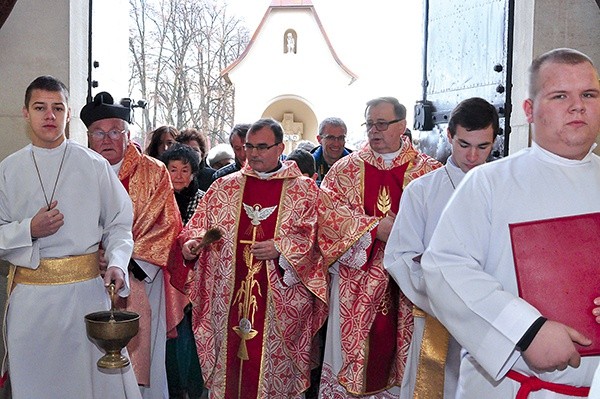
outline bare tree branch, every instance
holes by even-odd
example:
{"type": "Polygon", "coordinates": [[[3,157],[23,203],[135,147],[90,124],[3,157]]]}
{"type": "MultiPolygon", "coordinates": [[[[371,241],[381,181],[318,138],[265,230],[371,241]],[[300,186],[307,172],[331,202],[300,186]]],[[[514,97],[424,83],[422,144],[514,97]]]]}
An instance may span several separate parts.
{"type": "Polygon", "coordinates": [[[164,124],[170,124],[180,129],[191,127],[201,129],[215,142],[226,142],[229,130],[234,121],[234,90],[221,76],[221,71],[239,57],[249,41],[249,31],[241,25],[240,20],[227,16],[226,7],[210,0],[129,0],[131,8],[130,52],[132,56],[131,65],[130,93],[137,89],[148,103],[140,127],[146,132],[164,124]]]}

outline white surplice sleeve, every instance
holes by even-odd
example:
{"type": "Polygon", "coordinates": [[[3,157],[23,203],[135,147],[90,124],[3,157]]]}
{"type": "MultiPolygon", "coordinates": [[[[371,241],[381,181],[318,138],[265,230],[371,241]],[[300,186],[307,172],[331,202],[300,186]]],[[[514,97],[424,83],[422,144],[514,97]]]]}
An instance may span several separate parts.
{"type": "Polygon", "coordinates": [[[34,269],[39,265],[40,258],[38,246],[31,236],[30,224],[32,218],[28,218],[20,221],[10,222],[4,224],[4,217],[0,216],[1,221],[0,228],[0,258],[5,260],[11,263],[34,269]]]}
{"type": "Polygon", "coordinates": [[[18,205],[11,198],[12,193],[8,191],[10,186],[6,180],[8,177],[3,164],[0,174],[0,257],[10,263],[36,269],[39,264],[40,257],[39,252],[39,247],[32,238],[30,226],[33,215],[16,221],[14,209],[10,208],[18,205]]]}
{"type": "Polygon", "coordinates": [[[400,202],[399,209],[385,249],[384,266],[410,301],[427,313],[433,314],[425,290],[423,275],[419,258],[425,250],[425,231],[427,219],[426,207],[423,201],[424,197],[422,187],[411,183],[404,189],[400,202]]]}
{"type": "Polygon", "coordinates": [[[540,314],[536,309],[513,293],[504,289],[503,285],[514,285],[514,267],[506,264],[498,265],[496,260],[506,258],[506,251],[510,251],[510,240],[508,234],[508,226],[493,226],[491,209],[502,204],[495,203],[487,176],[479,176],[481,169],[471,171],[459,187],[443,212],[428,248],[424,253],[421,264],[427,293],[435,315],[458,341],[494,379],[500,379],[521,355],[514,346],[540,314]],[[493,228],[502,229],[503,242],[491,242],[493,228]]]}
{"type": "Polygon", "coordinates": [[[110,168],[107,161],[104,166],[105,171],[100,171],[99,176],[99,181],[102,186],[100,203],[101,207],[101,222],[103,226],[103,232],[102,241],[109,267],[116,266],[123,270],[125,277],[125,287],[118,293],[122,296],[127,296],[129,293],[129,287],[128,266],[133,250],[132,223],[133,225],[133,208],[131,200],[127,192],[115,174],[110,168]]]}

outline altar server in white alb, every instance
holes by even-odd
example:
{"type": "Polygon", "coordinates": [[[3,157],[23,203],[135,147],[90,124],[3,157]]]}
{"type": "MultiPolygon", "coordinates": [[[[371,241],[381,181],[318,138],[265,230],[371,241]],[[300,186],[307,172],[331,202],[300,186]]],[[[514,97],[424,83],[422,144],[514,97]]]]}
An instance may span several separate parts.
{"type": "Polygon", "coordinates": [[[65,128],[70,119],[67,90],[64,84],[50,76],[41,76],[33,81],[26,90],[23,114],[29,125],[31,144],[9,156],[0,165],[0,257],[12,264],[8,283],[11,288],[7,317],[7,347],[13,399],[50,398],[72,399],[89,398],[141,398],[134,374],[130,367],[107,371],[98,368],[95,363],[104,353],[87,337],[84,316],[89,313],[109,309],[109,298],[106,287],[113,280],[120,295],[128,295],[129,287],[126,271],[133,247],[131,229],[133,215],[131,201],[106,160],[85,147],[65,137],[65,128]],[[103,280],[99,273],[98,250],[101,243],[109,265],[103,280]]]}
{"type": "Polygon", "coordinates": [[[474,97],[465,100],[458,104],[452,113],[448,123],[447,133],[452,152],[444,167],[429,173],[409,183],[402,194],[398,215],[395,221],[385,250],[384,265],[390,275],[395,279],[403,293],[414,303],[414,330],[403,380],[401,398],[423,397],[424,392],[434,393],[436,398],[454,398],[458,377],[460,358],[460,346],[433,316],[426,293],[420,262],[421,256],[428,245],[443,209],[458,185],[468,171],[486,162],[492,150],[494,141],[499,132],[498,114],[494,106],[482,98],[474,97]],[[436,357],[437,352],[443,356],[436,357]]]}
{"type": "Polygon", "coordinates": [[[575,344],[589,345],[591,340],[570,327],[544,317],[536,308],[519,297],[508,224],[596,212],[600,212],[600,158],[592,153],[600,127],[600,86],[598,72],[589,57],[573,49],[555,49],[536,58],[530,67],[529,98],[524,101],[523,108],[531,127],[533,142],[530,147],[504,159],[480,166],[467,175],[443,212],[428,248],[422,258],[423,277],[434,314],[466,351],[461,360],[457,398],[513,399],[521,389],[519,398],[546,398],[585,397],[600,358],[596,356],[579,357],[575,344]]]}

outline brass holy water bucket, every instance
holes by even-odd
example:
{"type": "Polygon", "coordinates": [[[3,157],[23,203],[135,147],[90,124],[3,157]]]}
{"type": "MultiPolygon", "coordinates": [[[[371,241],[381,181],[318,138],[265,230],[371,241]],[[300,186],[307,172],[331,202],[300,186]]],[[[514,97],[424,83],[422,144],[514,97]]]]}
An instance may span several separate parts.
{"type": "Polygon", "coordinates": [[[111,299],[111,310],[91,313],[85,316],[86,330],[89,337],[101,348],[107,353],[97,361],[98,367],[109,369],[115,369],[125,367],[130,364],[129,359],[120,352],[137,333],[139,328],[139,321],[140,315],[136,313],[127,311],[119,311],[115,310],[115,287],[112,283],[109,288],[111,299]]]}

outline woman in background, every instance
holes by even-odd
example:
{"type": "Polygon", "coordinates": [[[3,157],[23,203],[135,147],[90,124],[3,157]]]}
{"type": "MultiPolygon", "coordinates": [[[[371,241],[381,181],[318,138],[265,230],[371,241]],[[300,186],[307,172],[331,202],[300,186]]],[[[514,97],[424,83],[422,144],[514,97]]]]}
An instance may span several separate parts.
{"type": "Polygon", "coordinates": [[[212,176],[216,170],[208,166],[206,162],[206,157],[210,147],[208,140],[205,134],[199,130],[191,128],[181,130],[176,139],[178,143],[189,145],[193,149],[199,154],[199,168],[195,178],[198,184],[198,187],[205,192],[214,180],[212,176]]]}
{"type": "MultiPolygon", "coordinates": [[[[203,381],[194,338],[191,325],[191,303],[187,304],[184,313],[184,317],[177,327],[177,338],[167,339],[166,360],[168,387],[170,398],[181,398],[198,399],[202,397],[203,389],[203,381]]],[[[188,222],[194,212],[199,201],[205,193],[198,188],[197,182],[194,178],[199,168],[199,154],[189,146],[181,143],[175,143],[163,153],[160,159],[167,167],[170,174],[176,199],[184,226],[188,222]]]]}
{"type": "Polygon", "coordinates": [[[176,142],[176,138],[179,134],[179,131],[173,126],[166,125],[164,126],[160,126],[150,133],[150,142],[146,149],[146,154],[154,158],[159,159],[162,154],[172,145],[176,142]]]}

